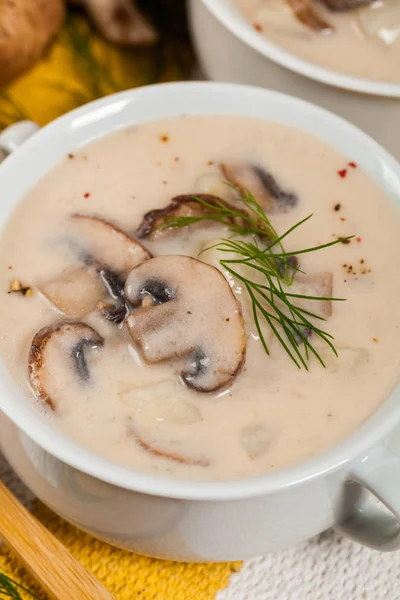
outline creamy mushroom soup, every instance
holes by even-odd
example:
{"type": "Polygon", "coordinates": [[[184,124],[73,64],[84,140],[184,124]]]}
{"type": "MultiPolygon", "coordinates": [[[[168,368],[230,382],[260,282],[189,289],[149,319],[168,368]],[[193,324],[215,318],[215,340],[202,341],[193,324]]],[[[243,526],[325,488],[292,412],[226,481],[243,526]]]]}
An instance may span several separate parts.
{"type": "Polygon", "coordinates": [[[337,443],[353,431],[377,409],[397,382],[400,368],[399,251],[400,222],[396,209],[352,159],[338,154],[320,140],[281,125],[239,117],[181,117],[132,127],[100,140],[67,157],[29,192],[11,217],[1,236],[0,265],[2,295],[0,353],[11,373],[50,425],[106,458],[138,470],[184,478],[215,480],[248,476],[296,463],[337,443]],[[303,254],[299,251],[332,242],[336,244],[303,254]],[[308,216],[313,215],[280,241],[282,235],[308,216]]]}
{"type": "Polygon", "coordinates": [[[400,82],[400,4],[399,0],[310,0],[232,0],[258,32],[288,51],[302,58],[331,70],[362,78],[379,81],[400,82]]]}

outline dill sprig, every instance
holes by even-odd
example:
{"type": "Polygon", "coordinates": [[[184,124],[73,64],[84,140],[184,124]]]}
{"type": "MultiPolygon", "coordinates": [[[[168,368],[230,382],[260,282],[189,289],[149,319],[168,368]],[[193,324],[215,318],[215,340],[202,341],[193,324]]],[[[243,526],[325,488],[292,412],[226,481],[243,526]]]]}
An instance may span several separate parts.
{"type": "Polygon", "coordinates": [[[312,218],[312,214],[296,223],[281,235],[277,233],[268,217],[249,190],[244,190],[231,186],[238,194],[238,199],[244,209],[216,200],[212,203],[193,195],[193,199],[205,207],[204,215],[196,216],[180,216],[167,218],[162,228],[184,227],[203,221],[214,221],[226,226],[233,236],[221,239],[218,243],[203,250],[200,254],[215,247],[219,252],[231,254],[229,258],[221,258],[219,262],[224,270],[241,282],[251,301],[252,313],[259,338],[267,355],[271,354],[261,325],[266,323],[296,366],[308,370],[308,362],[312,354],[324,368],[325,363],[313,343],[313,338],[320,338],[337,357],[332,335],[318,326],[325,318],[297,305],[294,300],[337,302],[346,301],[342,298],[313,296],[289,292],[298,272],[305,273],[298,267],[297,256],[330,247],[353,237],[340,238],[327,243],[307,248],[286,251],[283,242],[293,231],[312,218]],[[248,273],[255,273],[253,278],[248,273]],[[246,274],[242,273],[245,266],[246,274]]]}
{"type": "Polygon", "coordinates": [[[3,573],[0,572],[0,599],[5,598],[15,600],[23,600],[23,596],[21,596],[21,592],[23,592],[35,600],[39,600],[39,598],[33,593],[22,585],[20,584],[3,573]]]}

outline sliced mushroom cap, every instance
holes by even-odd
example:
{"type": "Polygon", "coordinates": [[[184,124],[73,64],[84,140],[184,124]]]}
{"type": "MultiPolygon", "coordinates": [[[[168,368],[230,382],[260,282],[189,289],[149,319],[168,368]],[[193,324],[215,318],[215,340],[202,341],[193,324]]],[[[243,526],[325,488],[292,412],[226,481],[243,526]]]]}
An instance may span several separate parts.
{"type": "Polygon", "coordinates": [[[352,10],[365,5],[372,4],[376,0],[321,0],[330,10],[335,11],[345,11],[352,10]]]}
{"type": "Polygon", "coordinates": [[[316,346],[319,354],[327,367],[329,372],[334,373],[340,372],[343,376],[358,377],[359,375],[359,371],[368,366],[371,360],[371,356],[367,349],[358,347],[351,346],[335,342],[335,347],[339,356],[335,355],[327,345],[321,342],[316,346]]]}
{"type": "Polygon", "coordinates": [[[39,291],[48,300],[65,316],[72,319],[81,319],[93,310],[104,294],[104,288],[96,270],[90,267],[84,267],[77,269],[69,270],[57,278],[38,286],[39,291]]]}
{"type": "Polygon", "coordinates": [[[85,354],[85,348],[97,348],[103,344],[103,339],[94,329],[83,323],[73,323],[61,322],[43,328],[34,336],[29,353],[28,366],[29,381],[36,398],[52,410],[56,410],[56,404],[47,389],[49,382],[54,379],[59,371],[72,368],[80,381],[84,384],[89,380],[90,376],[85,354]]]}
{"type": "MultiPolygon", "coordinates": [[[[137,230],[136,235],[140,238],[150,237],[154,239],[164,235],[168,232],[168,220],[180,217],[203,217],[216,212],[207,207],[204,203],[206,203],[212,207],[226,207],[246,215],[244,211],[239,210],[220,197],[208,194],[187,194],[174,197],[171,201],[169,205],[161,209],[156,209],[146,213],[141,224],[137,230]]],[[[231,219],[232,223],[236,220],[231,219]]]]}
{"type": "Polygon", "coordinates": [[[259,424],[251,425],[244,427],[241,433],[241,439],[243,447],[250,458],[255,459],[265,455],[269,451],[271,444],[271,432],[261,423],[259,424]]]}
{"type": "Polygon", "coordinates": [[[230,164],[224,163],[219,166],[223,174],[226,179],[241,190],[249,190],[256,200],[267,213],[278,212],[287,212],[298,204],[298,197],[293,193],[282,190],[280,186],[273,176],[260,166],[244,163],[230,164]]]}
{"type": "Polygon", "coordinates": [[[205,458],[194,458],[186,456],[177,452],[165,449],[161,449],[157,444],[156,440],[147,441],[136,431],[132,425],[129,425],[129,435],[134,437],[138,445],[144,450],[154,456],[164,458],[181,464],[194,465],[205,467],[210,466],[210,461],[205,458]]]}
{"type": "Polygon", "coordinates": [[[136,310],[126,320],[130,335],[148,364],[185,359],[186,363],[179,374],[188,386],[203,392],[214,391],[232,382],[244,364],[246,349],[246,341],[240,305],[235,298],[227,281],[217,269],[198,260],[183,256],[159,256],[132,270],[127,279],[125,287],[126,296],[136,310]]]}
{"type": "Polygon", "coordinates": [[[71,216],[74,232],[78,239],[78,247],[80,248],[81,256],[90,264],[91,262],[106,268],[118,275],[125,275],[133,268],[149,258],[151,254],[140,243],[112,224],[98,217],[78,214],[71,216]]]}
{"type": "Polygon", "coordinates": [[[216,170],[211,172],[202,173],[193,183],[193,191],[195,195],[202,194],[206,194],[216,196],[227,201],[234,199],[233,191],[230,186],[226,184],[217,164],[216,166],[216,170]]]}
{"type": "Polygon", "coordinates": [[[316,300],[304,298],[293,298],[293,303],[298,307],[306,310],[323,318],[329,318],[332,314],[332,301],[328,299],[333,297],[333,274],[330,272],[308,275],[297,273],[293,284],[290,289],[286,290],[290,293],[316,298],[316,300]],[[326,301],[321,299],[326,297],[326,301]]]}
{"type": "Polygon", "coordinates": [[[355,12],[353,21],[362,36],[384,47],[390,47],[400,44],[400,2],[397,0],[387,0],[384,2],[375,2],[370,6],[361,8],[355,12]]]}
{"type": "Polygon", "coordinates": [[[203,418],[199,408],[188,397],[188,392],[180,383],[176,377],[169,377],[157,381],[147,382],[143,382],[136,385],[131,385],[118,393],[118,398],[134,412],[135,420],[139,426],[144,422],[151,429],[162,423],[169,426],[180,425],[190,425],[194,423],[198,423],[203,418]]]}
{"type": "MultiPolygon", "coordinates": [[[[220,271],[228,282],[233,292],[240,302],[243,316],[246,324],[247,338],[251,342],[258,340],[259,332],[254,320],[253,308],[251,299],[240,276],[246,278],[262,285],[265,283],[265,277],[258,271],[244,264],[235,264],[234,269],[238,273],[239,277],[234,275],[221,264],[221,254],[217,246],[221,244],[221,239],[208,240],[200,246],[201,257],[204,261],[212,265],[220,271]]],[[[271,328],[265,319],[261,319],[259,324],[268,347],[271,347],[275,337],[271,328]]],[[[237,260],[241,258],[239,253],[233,252],[224,252],[223,258],[227,260],[237,260]]]]}
{"type": "Polygon", "coordinates": [[[324,33],[330,33],[334,30],[333,26],[326,21],[315,6],[312,0],[285,0],[292,10],[294,15],[299,22],[311,29],[317,32],[324,33]]]}

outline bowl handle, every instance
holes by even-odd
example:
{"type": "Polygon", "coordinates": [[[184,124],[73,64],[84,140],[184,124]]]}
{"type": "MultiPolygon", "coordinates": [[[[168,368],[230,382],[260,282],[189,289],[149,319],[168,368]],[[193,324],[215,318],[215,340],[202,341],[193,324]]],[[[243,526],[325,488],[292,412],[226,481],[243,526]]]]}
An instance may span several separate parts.
{"type": "Polygon", "coordinates": [[[349,481],[359,485],[364,491],[359,497],[351,512],[346,517],[335,529],[356,541],[379,551],[390,551],[400,549],[400,458],[384,446],[380,445],[366,456],[363,460],[353,466],[348,477],[349,481]],[[365,490],[369,490],[376,499],[366,494],[365,490]],[[379,499],[384,506],[378,504],[375,500],[379,499]]]}
{"type": "Polygon", "coordinates": [[[32,135],[39,129],[38,125],[31,121],[20,121],[8,127],[0,133],[0,150],[4,150],[8,155],[16,150],[32,135]]]}

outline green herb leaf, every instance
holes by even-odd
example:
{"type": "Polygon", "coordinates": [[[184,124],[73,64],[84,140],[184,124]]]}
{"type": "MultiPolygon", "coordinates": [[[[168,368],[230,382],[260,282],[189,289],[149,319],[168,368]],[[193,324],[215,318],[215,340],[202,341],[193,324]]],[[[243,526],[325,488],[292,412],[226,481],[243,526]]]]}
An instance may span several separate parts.
{"type": "Polygon", "coordinates": [[[3,573],[0,572],[0,598],[10,598],[14,600],[23,600],[23,597],[21,595],[21,591],[25,592],[30,597],[36,600],[40,599],[32,592],[20,584],[3,573]]]}
{"type": "Polygon", "coordinates": [[[304,273],[298,266],[296,256],[328,248],[354,237],[341,238],[321,245],[289,251],[284,250],[283,241],[294,231],[314,216],[310,215],[296,223],[281,235],[277,233],[269,219],[250,191],[227,184],[238,193],[238,200],[244,208],[236,208],[221,201],[212,204],[201,198],[193,196],[194,200],[206,208],[205,214],[200,216],[183,216],[167,218],[161,228],[165,229],[185,227],[203,221],[213,221],[225,226],[234,236],[222,239],[216,244],[202,250],[201,254],[215,247],[221,254],[220,263],[223,269],[242,282],[251,300],[253,317],[260,340],[267,355],[270,351],[260,323],[266,322],[295,365],[308,370],[309,359],[312,354],[324,368],[325,364],[312,342],[313,338],[318,338],[324,342],[337,357],[337,352],[332,342],[333,336],[318,327],[316,323],[327,319],[296,305],[292,300],[304,300],[338,302],[346,300],[342,298],[331,298],[292,293],[286,290],[293,284],[297,273],[304,273]],[[242,265],[257,273],[257,279],[245,276],[239,271],[242,265]],[[224,254],[236,254],[237,258],[224,258],[224,254]]]}

